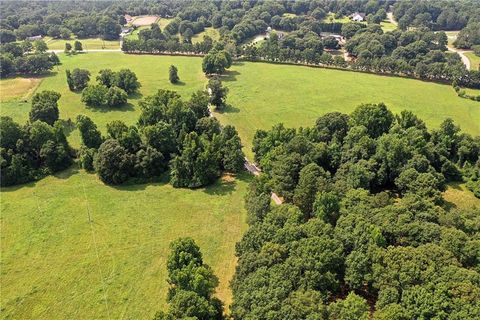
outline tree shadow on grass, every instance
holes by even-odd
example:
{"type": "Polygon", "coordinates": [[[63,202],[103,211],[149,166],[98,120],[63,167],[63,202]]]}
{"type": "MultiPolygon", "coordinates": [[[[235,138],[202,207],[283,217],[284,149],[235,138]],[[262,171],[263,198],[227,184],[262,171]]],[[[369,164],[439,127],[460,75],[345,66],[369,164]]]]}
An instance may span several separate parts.
{"type": "Polygon", "coordinates": [[[239,74],[241,73],[236,70],[227,70],[221,77],[221,81],[228,82],[237,81],[236,76],[241,75],[239,74]]]}
{"type": "Polygon", "coordinates": [[[222,108],[224,109],[217,109],[214,111],[220,114],[229,113],[239,113],[240,111],[240,109],[231,105],[232,104],[227,104],[222,108]]]}
{"type": "Polygon", "coordinates": [[[122,184],[118,185],[106,185],[120,191],[141,191],[145,189],[150,186],[163,186],[169,183],[169,173],[165,173],[159,177],[155,177],[149,180],[132,178],[122,184]]]}
{"type": "Polygon", "coordinates": [[[68,179],[75,174],[76,174],[79,172],[78,165],[74,164],[68,168],[64,170],[54,173],[53,176],[59,179],[68,179]]]}
{"type": "Polygon", "coordinates": [[[104,106],[92,107],[88,107],[88,109],[94,112],[98,112],[105,113],[115,111],[125,112],[129,112],[134,111],[134,105],[131,103],[127,103],[118,107],[108,107],[104,106]]]}
{"type": "Polygon", "coordinates": [[[186,83],[180,80],[178,82],[173,84],[175,86],[185,86],[186,84],[186,83]]]}
{"type": "Polygon", "coordinates": [[[251,182],[252,176],[245,172],[237,174],[232,174],[226,173],[221,177],[212,185],[208,186],[204,188],[203,192],[209,195],[218,195],[223,196],[232,194],[237,188],[237,181],[251,182]]]}
{"type": "Polygon", "coordinates": [[[128,95],[128,98],[131,99],[135,100],[140,99],[144,96],[143,95],[141,92],[137,91],[135,92],[134,92],[128,95]]]}

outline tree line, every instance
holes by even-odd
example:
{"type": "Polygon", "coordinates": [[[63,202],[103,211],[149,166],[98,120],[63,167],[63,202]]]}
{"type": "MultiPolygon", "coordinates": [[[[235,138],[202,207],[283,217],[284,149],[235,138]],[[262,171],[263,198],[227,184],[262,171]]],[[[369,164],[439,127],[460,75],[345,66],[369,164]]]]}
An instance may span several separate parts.
{"type": "Polygon", "coordinates": [[[464,133],[448,118],[436,130],[428,131],[423,121],[407,110],[395,116],[382,104],[360,106],[350,115],[333,112],[318,118],[314,127],[291,129],[279,124],[267,131],[257,130],[253,146],[256,160],[262,168],[262,174],[251,183],[245,198],[249,228],[236,247],[238,265],[231,285],[233,292],[232,315],[234,319],[432,319],[475,319],[479,317],[480,275],[478,209],[464,210],[453,208],[441,196],[447,182],[468,179],[478,187],[480,168],[480,138],[464,133]],[[279,206],[271,206],[270,194],[273,190],[287,202],[279,206]]]}

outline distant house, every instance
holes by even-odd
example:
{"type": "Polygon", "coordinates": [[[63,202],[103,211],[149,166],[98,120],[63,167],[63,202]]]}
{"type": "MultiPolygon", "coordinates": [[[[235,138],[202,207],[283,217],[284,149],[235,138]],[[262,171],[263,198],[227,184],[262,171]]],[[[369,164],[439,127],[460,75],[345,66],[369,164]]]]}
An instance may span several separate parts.
{"type": "Polygon", "coordinates": [[[362,13],[356,12],[351,15],[350,16],[350,20],[357,22],[361,22],[365,20],[365,13],[362,13]]]}
{"type": "Polygon", "coordinates": [[[35,36],[27,37],[26,40],[30,41],[41,40],[42,38],[42,36],[41,35],[37,35],[35,36]]]}
{"type": "Polygon", "coordinates": [[[120,36],[122,37],[127,35],[133,31],[133,28],[131,27],[122,27],[120,36]]]}

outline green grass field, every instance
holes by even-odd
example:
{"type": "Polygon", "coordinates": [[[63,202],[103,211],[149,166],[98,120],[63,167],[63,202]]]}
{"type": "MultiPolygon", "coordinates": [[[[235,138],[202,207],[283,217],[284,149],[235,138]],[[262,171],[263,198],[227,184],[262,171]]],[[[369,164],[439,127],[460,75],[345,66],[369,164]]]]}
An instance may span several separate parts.
{"type": "MultiPolygon", "coordinates": [[[[219,297],[228,304],[231,300],[228,284],[235,268],[234,245],[246,228],[243,197],[249,176],[243,175],[237,180],[225,179],[208,188],[196,190],[176,189],[165,183],[116,187],[105,186],[96,176],[72,169],[27,185],[1,189],[1,235],[2,319],[78,319],[149,319],[159,309],[164,308],[167,284],[165,262],[170,241],[181,236],[192,236],[202,248],[206,261],[220,278],[219,297]],[[93,223],[88,223],[88,210],[93,218],[93,223]]],[[[318,116],[331,111],[350,112],[362,102],[385,102],[394,113],[406,109],[413,111],[434,128],[447,117],[451,117],[466,131],[476,135],[480,134],[480,103],[458,98],[451,86],[400,78],[324,69],[261,63],[236,63],[224,77],[224,83],[230,90],[228,102],[233,106],[218,116],[222,123],[235,125],[240,134],[247,153],[251,158],[251,142],[256,129],[267,129],[279,121],[294,127],[312,125],[318,116]]],[[[59,54],[62,64],[39,84],[37,90],[56,90],[62,94],[59,104],[61,118],[73,120],[79,114],[88,114],[104,133],[107,122],[118,120],[134,124],[139,116],[138,102],[142,97],[163,89],[177,90],[186,100],[193,91],[204,89],[207,80],[201,70],[201,58],[142,55],[127,55],[120,53],[100,52],[69,56],[59,54]],[[136,73],[142,86],[138,95],[131,97],[129,106],[114,110],[86,108],[80,101],[81,94],[68,91],[64,69],[88,68],[93,82],[99,70],[129,68],[136,73]],[[178,67],[182,84],[172,85],[168,80],[168,68],[172,63],[178,67]]],[[[22,78],[0,80],[0,91],[16,90],[1,106],[1,113],[22,122],[27,120],[30,107],[29,100],[34,86],[22,78]]],[[[462,204],[473,200],[454,187],[447,192],[449,202],[462,204]]],[[[79,147],[79,134],[75,131],[68,135],[73,146],[79,147]]]]}
{"type": "MultiPolygon", "coordinates": [[[[446,117],[451,117],[465,131],[475,135],[480,135],[480,103],[458,97],[451,86],[409,79],[318,68],[262,63],[245,63],[235,63],[223,78],[225,84],[230,90],[228,101],[233,107],[216,116],[224,123],[235,125],[240,134],[247,154],[251,158],[251,143],[256,129],[267,129],[279,122],[295,127],[312,125],[317,117],[327,112],[338,111],[349,113],[359,104],[384,102],[394,113],[406,109],[413,111],[432,128],[437,127],[446,117]]],[[[86,114],[96,122],[100,129],[104,131],[107,123],[113,120],[122,120],[129,124],[135,123],[139,114],[137,105],[142,96],[149,95],[160,89],[177,90],[186,100],[192,92],[205,88],[206,80],[201,70],[201,58],[145,55],[126,55],[121,53],[101,52],[70,56],[60,55],[63,63],[52,76],[46,77],[36,90],[55,90],[63,94],[59,102],[61,118],[74,120],[78,114],[86,114]],[[103,109],[87,108],[80,100],[82,94],[70,92],[67,87],[64,71],[76,67],[89,69],[94,80],[100,69],[109,68],[116,70],[123,68],[130,68],[136,73],[142,85],[139,94],[129,100],[130,104],[119,109],[103,109]],[[172,85],[168,80],[168,68],[171,63],[177,66],[182,83],[178,85],[172,85]]],[[[21,122],[26,121],[30,107],[28,102],[2,104],[2,115],[9,115],[21,122]]],[[[78,132],[73,131],[69,138],[74,146],[79,146],[78,132]]]]}
{"type": "Polygon", "coordinates": [[[73,46],[74,42],[77,40],[81,42],[84,50],[88,50],[111,49],[120,49],[120,44],[118,40],[103,40],[99,38],[74,39],[68,40],[58,39],[54,39],[47,37],[44,39],[47,44],[49,50],[65,50],[65,43],[69,43],[73,46]]]}
{"type": "Polygon", "coordinates": [[[251,157],[251,143],[256,129],[268,129],[276,123],[283,122],[287,127],[312,126],[318,116],[327,112],[337,111],[351,113],[360,103],[375,103],[384,102],[395,114],[407,108],[412,111],[425,121],[430,128],[438,127],[443,120],[450,116],[465,131],[475,135],[480,135],[480,104],[474,101],[458,98],[452,86],[403,78],[317,68],[261,63],[238,63],[233,66],[225,78],[225,83],[230,89],[228,101],[233,107],[218,115],[222,122],[235,125],[246,148],[247,157],[251,157]]]}
{"type": "Polygon", "coordinates": [[[388,20],[385,20],[380,23],[380,24],[383,31],[386,32],[392,31],[396,29],[397,29],[397,25],[396,25],[392,23],[388,20]]]}
{"type": "Polygon", "coordinates": [[[207,35],[213,39],[213,41],[217,41],[220,39],[220,35],[217,29],[215,29],[212,27],[208,27],[202,32],[197,34],[192,37],[192,43],[202,42],[205,35],[207,35]]]}
{"type": "Polygon", "coordinates": [[[217,296],[227,303],[232,301],[228,283],[235,271],[234,246],[246,229],[243,195],[250,176],[245,173],[235,180],[226,178],[207,188],[195,190],[176,189],[165,183],[155,183],[116,187],[105,186],[95,175],[72,169],[27,185],[2,189],[1,214],[1,272],[2,292],[1,297],[2,319],[152,319],[156,311],[164,308],[168,285],[166,281],[166,261],[169,251],[169,243],[176,238],[188,236],[193,237],[201,247],[206,263],[212,266],[220,281],[217,296]],[[88,218],[89,211],[92,218],[91,224],[88,218]]]}
{"type": "Polygon", "coordinates": [[[471,64],[471,68],[474,70],[480,70],[480,57],[474,54],[476,53],[473,52],[466,52],[465,54],[469,59],[471,64]]]}

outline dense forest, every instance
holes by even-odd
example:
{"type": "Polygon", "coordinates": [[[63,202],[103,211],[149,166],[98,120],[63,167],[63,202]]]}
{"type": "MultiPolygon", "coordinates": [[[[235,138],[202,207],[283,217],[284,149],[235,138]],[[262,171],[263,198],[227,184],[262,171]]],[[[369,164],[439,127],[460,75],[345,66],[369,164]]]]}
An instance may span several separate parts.
{"type": "Polygon", "coordinates": [[[372,315],[374,319],[476,319],[480,317],[480,262],[479,258],[480,230],[478,211],[451,209],[441,196],[447,181],[470,179],[478,189],[480,169],[480,138],[463,133],[451,120],[445,120],[438,130],[428,131],[423,121],[407,110],[395,116],[383,104],[359,106],[352,114],[330,113],[319,118],[313,128],[289,129],[280,124],[267,131],[257,130],[253,148],[256,159],[263,169],[262,175],[253,181],[245,198],[250,228],[235,248],[239,260],[232,286],[235,300],[231,308],[234,319],[370,319],[372,315]],[[269,198],[272,191],[283,197],[285,204],[272,207],[269,198]]]}

